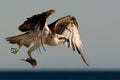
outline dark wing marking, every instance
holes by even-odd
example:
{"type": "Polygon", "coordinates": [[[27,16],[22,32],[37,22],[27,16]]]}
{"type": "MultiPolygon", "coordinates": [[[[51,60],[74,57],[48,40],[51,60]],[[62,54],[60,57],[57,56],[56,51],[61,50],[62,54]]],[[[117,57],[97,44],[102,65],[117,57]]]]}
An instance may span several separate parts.
{"type": "Polygon", "coordinates": [[[49,25],[48,25],[52,32],[54,32],[54,33],[63,35],[70,41],[66,42],[68,47],[70,47],[74,49],[72,50],[79,52],[77,53],[81,54],[81,56],[84,62],[88,65],[85,55],[85,50],[84,52],[83,44],[80,38],[80,35],[78,29],[78,24],[74,16],[69,15],[67,16],[66,16],[62,18],[61,18],[49,25]]]}
{"type": "Polygon", "coordinates": [[[38,27],[40,27],[40,30],[42,30],[46,22],[46,20],[51,14],[55,12],[55,11],[56,10],[52,9],[50,10],[49,10],[40,14],[34,15],[32,17],[28,18],[27,19],[23,24],[19,26],[19,30],[23,32],[31,30],[33,30],[38,27]]]}
{"type": "Polygon", "coordinates": [[[54,32],[58,34],[62,34],[69,24],[72,23],[76,25],[78,29],[78,25],[75,18],[70,15],[63,17],[48,25],[50,29],[50,31],[51,29],[53,33],[54,32]]]}

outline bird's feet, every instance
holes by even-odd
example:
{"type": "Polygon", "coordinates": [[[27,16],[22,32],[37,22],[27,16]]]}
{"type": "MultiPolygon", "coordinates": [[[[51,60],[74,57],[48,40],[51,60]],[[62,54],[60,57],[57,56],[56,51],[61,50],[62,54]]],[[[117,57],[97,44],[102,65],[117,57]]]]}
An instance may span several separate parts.
{"type": "Polygon", "coordinates": [[[15,54],[20,50],[17,48],[11,48],[12,53],[11,51],[11,53],[15,54]]]}
{"type": "Polygon", "coordinates": [[[37,67],[37,61],[35,59],[31,58],[26,58],[28,59],[18,59],[24,61],[25,61],[31,64],[34,69],[36,65],[37,67]]]}

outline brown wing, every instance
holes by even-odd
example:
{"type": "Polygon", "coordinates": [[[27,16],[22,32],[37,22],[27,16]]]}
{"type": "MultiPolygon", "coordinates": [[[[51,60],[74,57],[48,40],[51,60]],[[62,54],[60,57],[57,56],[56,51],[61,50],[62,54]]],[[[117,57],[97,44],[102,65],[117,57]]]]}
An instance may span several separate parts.
{"type": "Polygon", "coordinates": [[[88,65],[85,55],[85,50],[84,52],[83,44],[80,38],[80,35],[78,29],[78,24],[74,16],[68,15],[69,16],[64,16],[66,17],[61,18],[49,25],[48,25],[51,30],[52,31],[56,33],[56,34],[60,34],[65,36],[69,41],[67,42],[67,46],[71,48],[73,48],[73,50],[79,52],[77,53],[81,54],[81,56],[84,62],[88,65]]]}
{"type": "Polygon", "coordinates": [[[53,9],[49,10],[40,14],[34,15],[32,17],[28,18],[27,19],[23,24],[19,26],[19,30],[23,32],[30,31],[28,30],[33,30],[38,27],[40,27],[40,30],[42,30],[46,22],[46,20],[51,14],[55,12],[55,11],[56,10],[53,9]]]}

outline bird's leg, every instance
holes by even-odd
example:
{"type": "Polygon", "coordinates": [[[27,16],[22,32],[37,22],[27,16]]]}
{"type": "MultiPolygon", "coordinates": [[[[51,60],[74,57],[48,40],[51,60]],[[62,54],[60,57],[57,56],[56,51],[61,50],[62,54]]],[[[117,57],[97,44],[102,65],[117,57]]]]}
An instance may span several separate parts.
{"type": "Polygon", "coordinates": [[[36,41],[34,45],[28,50],[28,56],[32,59],[33,59],[31,55],[32,52],[38,48],[39,48],[39,47],[41,43],[40,41],[36,41]]]}
{"type": "Polygon", "coordinates": [[[15,48],[11,48],[11,49],[12,52],[10,52],[16,54],[18,52],[22,45],[19,45],[15,48]]]}

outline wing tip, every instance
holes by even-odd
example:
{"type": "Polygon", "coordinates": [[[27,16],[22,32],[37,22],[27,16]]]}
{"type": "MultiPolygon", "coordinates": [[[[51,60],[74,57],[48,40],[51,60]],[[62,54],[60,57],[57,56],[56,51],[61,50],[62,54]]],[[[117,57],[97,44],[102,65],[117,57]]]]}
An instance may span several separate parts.
{"type": "Polygon", "coordinates": [[[80,54],[83,61],[87,66],[89,66],[88,62],[86,58],[85,50],[84,50],[83,46],[78,46],[76,43],[75,47],[77,52],[80,54]]]}
{"type": "Polygon", "coordinates": [[[84,60],[83,58],[84,63],[89,67],[90,66],[85,58],[84,60]]]}
{"type": "Polygon", "coordinates": [[[43,14],[45,14],[46,18],[47,18],[54,13],[55,13],[56,10],[55,9],[51,9],[49,10],[48,10],[42,13],[43,14]]]}
{"type": "Polygon", "coordinates": [[[56,10],[55,9],[51,9],[47,11],[50,12],[55,13],[56,10]]]}

